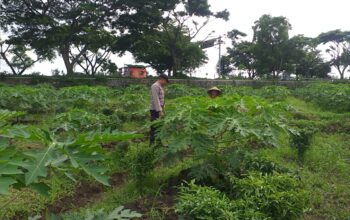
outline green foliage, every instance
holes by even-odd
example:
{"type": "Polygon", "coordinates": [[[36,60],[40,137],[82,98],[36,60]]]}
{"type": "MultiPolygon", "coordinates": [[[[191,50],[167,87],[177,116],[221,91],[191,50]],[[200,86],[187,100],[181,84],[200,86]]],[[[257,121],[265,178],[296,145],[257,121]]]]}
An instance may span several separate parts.
{"type": "Polygon", "coordinates": [[[206,59],[204,51],[195,43],[191,42],[191,38],[185,34],[185,30],[182,30],[183,27],[177,27],[171,24],[165,24],[162,28],[164,30],[144,35],[132,44],[132,51],[138,62],[139,61],[148,63],[159,72],[172,71],[175,67],[179,72],[192,70],[205,63],[206,59]]]}
{"type": "Polygon", "coordinates": [[[339,30],[335,30],[320,34],[318,37],[319,42],[325,44],[329,44],[329,48],[325,51],[331,56],[330,64],[335,67],[338,71],[339,73],[340,79],[344,79],[345,73],[348,68],[350,65],[350,31],[342,31],[338,29],[339,30]]]}
{"type": "Polygon", "coordinates": [[[74,180],[72,172],[76,170],[80,170],[92,177],[97,181],[108,186],[108,178],[105,174],[107,171],[96,163],[105,159],[105,153],[99,144],[104,142],[121,141],[128,140],[133,138],[142,137],[142,135],[138,135],[117,133],[98,133],[80,134],[74,139],[61,142],[51,133],[45,130],[31,127],[26,128],[20,127],[14,128],[9,128],[1,132],[1,137],[7,140],[8,138],[27,141],[34,143],[40,143],[42,147],[36,150],[26,151],[19,151],[4,141],[0,145],[1,156],[0,171],[0,177],[2,185],[2,193],[7,193],[9,186],[16,184],[17,187],[30,186],[44,195],[49,189],[42,179],[48,178],[51,170],[54,170],[63,173],[68,177],[74,180]]]}
{"type": "MultiPolygon", "coordinates": [[[[268,78],[272,77],[276,79],[287,76],[284,74],[295,74],[299,78],[300,76],[310,78],[326,78],[328,74],[331,70],[330,65],[334,65],[334,62],[325,62],[322,56],[321,51],[317,49],[318,39],[307,38],[302,35],[298,35],[291,38],[289,36],[289,32],[292,28],[287,18],[283,17],[274,17],[270,15],[263,15],[255,23],[253,27],[254,35],[253,41],[241,40],[239,39],[246,36],[235,29],[227,34],[232,39],[232,48],[228,48],[228,55],[224,56],[223,60],[224,66],[224,71],[227,75],[235,70],[239,70],[248,75],[249,79],[260,78],[268,78]]],[[[333,57],[338,52],[345,51],[349,51],[349,43],[344,42],[340,45],[339,41],[335,46],[331,46],[331,50],[327,50],[333,57]]],[[[343,64],[347,62],[349,54],[345,52],[337,59],[343,64]]],[[[338,70],[342,72],[343,76],[348,65],[343,68],[338,65],[338,70]]]]}
{"type": "Polygon", "coordinates": [[[254,95],[254,89],[251,87],[243,87],[237,86],[239,87],[233,86],[220,86],[220,88],[222,91],[224,95],[232,95],[249,96],[254,95]]]}
{"type": "Polygon", "coordinates": [[[178,2],[174,1],[165,3],[159,0],[130,2],[117,2],[111,1],[107,2],[78,0],[67,2],[56,0],[47,3],[36,0],[31,1],[29,4],[12,0],[8,0],[0,5],[1,29],[7,31],[11,42],[20,42],[31,47],[37,54],[44,56],[48,60],[52,59],[53,55],[56,51],[61,55],[67,70],[68,75],[74,74],[74,67],[89,51],[94,52],[103,49],[121,51],[116,43],[124,44],[116,40],[115,33],[118,32],[123,36],[128,36],[129,33],[140,34],[145,30],[150,31],[157,27],[162,19],[162,13],[158,12],[174,9],[178,2]],[[148,7],[147,13],[143,12],[144,7],[148,7]],[[130,10],[134,10],[138,13],[131,13],[130,10]],[[112,19],[117,15],[120,19],[112,19]],[[33,13],[27,14],[28,10],[33,13]],[[40,13],[45,10],[44,14],[40,13]]]}
{"type": "Polygon", "coordinates": [[[317,49],[317,39],[308,38],[302,35],[298,35],[290,38],[290,47],[296,49],[290,49],[292,54],[292,58],[294,62],[294,68],[293,72],[295,73],[297,77],[314,78],[327,78],[329,72],[331,72],[331,68],[330,63],[324,61],[321,51],[317,49]]]}
{"type": "MultiPolygon", "coordinates": [[[[142,215],[134,211],[127,209],[123,206],[121,206],[109,213],[107,213],[102,209],[96,211],[88,210],[87,210],[84,216],[72,214],[72,215],[67,214],[62,216],[51,215],[47,218],[50,220],[68,220],[72,219],[77,220],[124,220],[137,219],[142,217],[142,215]]],[[[29,218],[28,220],[33,220],[42,218],[40,217],[42,216],[37,216],[33,218],[29,218]]]]}
{"type": "Polygon", "coordinates": [[[239,87],[233,86],[222,86],[220,87],[222,90],[224,95],[237,95],[237,94],[241,96],[257,96],[274,101],[283,101],[291,94],[290,90],[286,87],[280,86],[266,86],[260,89],[254,89],[251,87],[243,87],[237,86],[239,87]]]}
{"type": "Polygon", "coordinates": [[[0,129],[4,126],[8,124],[11,121],[21,116],[25,115],[25,113],[21,112],[14,112],[6,110],[1,110],[0,108],[0,129]]]}
{"type": "Polygon", "coordinates": [[[281,72],[289,70],[291,65],[290,60],[290,50],[287,49],[289,40],[289,30],[291,29],[291,25],[285,17],[273,17],[269,15],[264,15],[258,19],[255,23],[253,28],[254,32],[254,41],[256,44],[255,49],[255,55],[257,59],[256,67],[260,75],[266,74],[270,74],[274,77],[278,77],[281,72]]]}
{"type": "Polygon", "coordinates": [[[235,43],[236,39],[234,38],[233,40],[234,48],[228,48],[228,54],[226,57],[227,62],[229,66],[229,68],[225,68],[229,74],[234,69],[246,71],[247,71],[249,79],[253,79],[257,76],[256,67],[257,64],[255,50],[256,45],[252,42],[244,41],[239,43],[235,43]],[[230,68],[230,64],[234,65],[230,68]]]}
{"type": "Polygon", "coordinates": [[[131,146],[125,156],[124,161],[124,166],[130,175],[137,183],[139,187],[139,190],[142,191],[143,187],[143,182],[145,179],[155,167],[156,163],[156,157],[155,150],[153,147],[146,145],[137,145],[135,146],[131,146]]]}
{"type": "Polygon", "coordinates": [[[44,182],[51,188],[49,195],[43,196],[39,194],[33,190],[29,188],[23,188],[18,190],[14,189],[11,189],[11,194],[7,195],[0,195],[0,204],[9,204],[2,208],[0,214],[0,219],[14,219],[12,218],[26,219],[28,215],[32,216],[35,214],[42,213],[42,210],[46,210],[46,207],[54,204],[59,201],[63,198],[74,194],[74,185],[75,183],[71,181],[63,175],[58,174],[53,176],[44,182]]]}
{"type": "Polygon", "coordinates": [[[302,88],[300,88],[295,91],[295,95],[300,98],[314,103],[326,110],[336,112],[350,112],[350,84],[344,83],[346,84],[341,84],[319,83],[314,83],[302,88]]]}
{"type": "Polygon", "coordinates": [[[215,148],[219,143],[247,145],[250,142],[255,141],[261,145],[270,145],[277,146],[280,135],[286,130],[283,115],[287,115],[285,106],[277,104],[269,104],[262,99],[250,97],[241,97],[237,95],[235,96],[225,96],[215,100],[211,100],[205,97],[199,97],[195,99],[188,97],[177,99],[175,104],[167,106],[167,118],[154,124],[161,125],[158,135],[164,144],[169,144],[169,150],[174,153],[188,149],[192,149],[196,155],[205,154],[215,148]]]}
{"type": "Polygon", "coordinates": [[[194,180],[186,185],[181,185],[178,197],[178,201],[175,208],[176,212],[181,215],[195,219],[229,219],[231,207],[231,202],[228,197],[219,191],[214,188],[210,187],[204,187],[196,185],[194,180]]]}
{"type": "Polygon", "coordinates": [[[107,116],[103,114],[95,114],[79,109],[74,109],[67,112],[56,115],[52,122],[50,122],[52,128],[56,131],[61,131],[78,133],[83,132],[100,131],[104,131],[108,129],[112,129],[113,130],[117,128],[120,123],[120,119],[115,115],[107,116]]]}
{"type": "MultiPolygon", "coordinates": [[[[102,87],[74,87],[59,89],[44,86],[40,94],[40,87],[0,86],[0,91],[17,92],[20,98],[12,102],[4,94],[0,114],[0,188],[2,193],[12,193],[0,197],[0,204],[13,203],[0,211],[0,219],[25,218],[29,215],[37,215],[66,195],[72,195],[75,183],[69,178],[80,180],[89,176],[89,181],[107,182],[107,173],[126,172],[129,178],[118,188],[108,188],[100,201],[87,206],[95,210],[102,208],[108,212],[91,211],[91,216],[105,218],[118,204],[128,204],[145,195],[146,191],[141,188],[147,186],[147,193],[157,193],[160,186],[168,181],[169,176],[176,177],[181,170],[187,170],[178,178],[193,178],[197,181],[181,187],[176,209],[180,217],[198,219],[300,219],[306,210],[306,218],[348,218],[349,190],[347,185],[349,181],[348,120],[346,96],[342,94],[347,88],[348,84],[325,84],[314,90],[315,84],[295,90],[296,95],[309,94],[310,98],[306,102],[290,96],[287,88],[272,86],[260,89],[228,86],[222,88],[224,95],[214,100],[208,99],[204,90],[171,84],[166,90],[168,99],[165,118],[153,124],[160,126],[158,134],[167,148],[153,149],[145,143],[136,144],[129,140],[141,141],[142,135],[126,134],[114,131],[114,128],[145,132],[148,127],[149,88],[141,84],[118,90],[102,87]],[[344,113],[323,112],[312,104],[330,99],[329,90],[337,98],[341,97],[342,101],[336,102],[338,106],[326,104],[344,113]],[[30,99],[40,95],[45,111],[38,111],[30,99]],[[298,163],[295,148],[308,149],[303,154],[303,168],[298,163]],[[33,118],[38,120],[34,128],[17,125],[33,118]],[[171,159],[177,162],[172,166],[162,166],[171,159]],[[33,189],[49,196],[39,196],[33,189]],[[17,109],[15,105],[20,106],[20,112],[12,111],[17,109]],[[308,199],[311,203],[309,210],[308,199]]],[[[59,217],[65,219],[85,219],[85,207],[76,211],[83,215],[66,214],[59,217]]],[[[156,202],[151,209],[160,211],[159,216],[166,216],[156,202]]]]}
{"type": "Polygon", "coordinates": [[[24,86],[18,86],[12,87],[8,86],[0,88],[0,108],[9,110],[14,111],[23,111],[31,113],[43,113],[53,111],[55,106],[58,101],[57,97],[55,94],[55,90],[51,87],[43,85],[43,86],[32,87],[24,86]]]}
{"type": "Polygon", "coordinates": [[[297,149],[298,153],[298,157],[301,162],[304,160],[304,157],[307,150],[311,143],[312,138],[315,132],[315,130],[308,128],[296,132],[298,133],[291,134],[291,147],[297,149]]]}
{"type": "Polygon", "coordinates": [[[2,58],[10,69],[12,74],[15,75],[21,75],[28,69],[33,66],[36,62],[37,62],[44,58],[38,56],[34,61],[29,55],[28,57],[29,48],[28,48],[20,42],[21,43],[15,44],[8,44],[4,41],[1,41],[1,37],[0,40],[0,58],[2,58]]]}
{"type": "Polygon", "coordinates": [[[81,109],[89,109],[90,111],[102,108],[109,104],[109,100],[114,95],[113,91],[109,88],[105,87],[98,87],[78,86],[70,87],[62,88],[57,95],[59,100],[62,100],[60,105],[66,109],[70,109],[74,108],[81,109]]]}
{"type": "Polygon", "coordinates": [[[176,212],[187,217],[191,217],[195,219],[286,219],[299,219],[303,214],[307,204],[306,193],[302,190],[300,181],[294,177],[287,174],[282,174],[264,175],[254,172],[248,174],[245,178],[239,179],[234,177],[231,179],[235,192],[229,197],[215,188],[196,185],[193,180],[185,186],[181,186],[176,207],[176,212]]]}
{"type": "Polygon", "coordinates": [[[289,89],[287,87],[279,86],[265,86],[267,87],[263,87],[260,91],[259,89],[258,95],[259,93],[261,97],[272,100],[273,101],[282,101],[286,99],[291,93],[289,89]]]}
{"type": "Polygon", "coordinates": [[[206,91],[204,89],[195,87],[191,87],[183,85],[177,84],[171,84],[166,87],[166,98],[171,99],[173,99],[185,96],[202,96],[206,95],[206,91]]]}
{"type": "Polygon", "coordinates": [[[236,189],[235,194],[231,195],[237,200],[234,200],[236,207],[242,210],[246,209],[246,208],[255,210],[263,213],[271,219],[299,219],[303,214],[307,204],[307,196],[306,192],[302,190],[301,183],[299,180],[294,177],[287,174],[282,174],[264,175],[257,173],[251,173],[245,178],[241,179],[233,178],[232,183],[236,189]]]}

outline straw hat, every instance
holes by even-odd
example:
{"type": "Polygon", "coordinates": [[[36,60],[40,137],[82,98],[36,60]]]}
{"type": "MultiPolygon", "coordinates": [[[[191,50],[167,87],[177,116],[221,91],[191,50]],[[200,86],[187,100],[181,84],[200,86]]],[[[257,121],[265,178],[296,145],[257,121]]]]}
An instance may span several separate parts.
{"type": "Polygon", "coordinates": [[[215,87],[213,87],[208,90],[208,94],[209,94],[213,91],[217,91],[219,94],[220,96],[222,93],[222,92],[219,88],[215,87]]]}

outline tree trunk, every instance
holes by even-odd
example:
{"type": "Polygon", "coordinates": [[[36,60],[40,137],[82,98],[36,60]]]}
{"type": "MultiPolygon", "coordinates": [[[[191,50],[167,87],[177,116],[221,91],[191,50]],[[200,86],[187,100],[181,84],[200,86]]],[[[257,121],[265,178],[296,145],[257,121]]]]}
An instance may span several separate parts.
{"type": "Polygon", "coordinates": [[[173,64],[172,71],[173,73],[172,74],[174,77],[177,76],[177,60],[176,56],[173,56],[172,60],[173,58],[172,62],[173,64]]]}
{"type": "Polygon", "coordinates": [[[13,75],[17,75],[17,73],[11,63],[7,58],[5,53],[0,53],[1,56],[5,62],[9,67],[11,70],[13,74],[13,75]]]}
{"type": "Polygon", "coordinates": [[[64,45],[60,47],[60,53],[64,62],[67,72],[66,71],[67,75],[71,75],[74,74],[74,64],[70,62],[70,46],[68,45],[64,45]]]}
{"type": "Polygon", "coordinates": [[[342,80],[344,79],[345,71],[347,67],[345,67],[342,69],[340,65],[337,65],[336,67],[339,73],[341,81],[342,80]]]}
{"type": "Polygon", "coordinates": [[[347,67],[344,67],[341,73],[341,80],[343,80],[345,75],[345,70],[346,72],[347,67]]]}
{"type": "Polygon", "coordinates": [[[173,77],[177,76],[177,61],[176,52],[175,50],[177,49],[171,48],[171,52],[172,64],[172,75],[173,77]]]}

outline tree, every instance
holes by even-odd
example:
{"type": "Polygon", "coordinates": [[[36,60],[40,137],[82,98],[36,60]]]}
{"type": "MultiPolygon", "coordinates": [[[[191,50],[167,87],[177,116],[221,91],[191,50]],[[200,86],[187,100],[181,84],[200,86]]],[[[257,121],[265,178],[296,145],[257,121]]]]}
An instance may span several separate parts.
{"type": "Polygon", "coordinates": [[[109,59],[104,62],[103,62],[100,72],[104,75],[116,75],[120,74],[118,72],[118,66],[113,62],[109,59]]]}
{"type": "Polygon", "coordinates": [[[315,77],[320,78],[326,78],[331,70],[329,63],[324,61],[321,54],[321,51],[317,49],[317,41],[314,39],[305,37],[302,35],[297,35],[289,40],[289,47],[288,51],[290,51],[291,58],[291,62],[292,62],[295,68],[295,73],[297,77],[302,76],[307,78],[311,78],[315,77]]]}
{"type": "Polygon", "coordinates": [[[110,55],[110,52],[105,50],[105,51],[100,52],[98,49],[98,51],[94,51],[90,53],[89,51],[85,52],[82,56],[77,62],[80,67],[82,68],[86,75],[90,75],[94,76],[101,68],[104,62],[109,59],[110,55]]]}
{"type": "Polygon", "coordinates": [[[158,27],[158,30],[143,33],[143,36],[137,36],[132,39],[128,41],[136,42],[130,49],[138,61],[149,63],[151,65],[159,71],[163,71],[167,70],[169,75],[176,75],[181,72],[195,68],[202,64],[205,59],[204,52],[199,48],[197,43],[193,43],[194,40],[207,24],[209,23],[210,19],[217,18],[227,20],[229,15],[229,14],[226,10],[215,13],[211,11],[207,0],[178,0],[175,7],[164,12],[164,16],[161,23],[158,27]]]}
{"type": "Polygon", "coordinates": [[[256,21],[254,27],[253,25],[254,35],[253,41],[256,45],[255,49],[255,53],[257,60],[256,67],[259,74],[271,74],[275,78],[279,77],[280,74],[285,71],[291,70],[292,67],[290,62],[289,53],[290,51],[287,50],[289,38],[289,30],[291,29],[291,25],[285,17],[273,17],[269,15],[264,15],[257,21],[256,21]]]}
{"type": "Polygon", "coordinates": [[[81,57],[77,60],[77,64],[82,68],[86,75],[96,75],[103,67],[109,60],[110,56],[112,53],[111,48],[117,41],[115,37],[110,35],[108,32],[101,32],[97,34],[99,35],[91,36],[93,39],[89,45],[84,45],[76,48],[79,53],[83,52],[81,57]],[[82,51],[86,48],[85,52],[82,51]]]}
{"type": "Polygon", "coordinates": [[[236,69],[246,71],[250,79],[254,79],[257,76],[256,67],[257,60],[255,56],[255,44],[251,42],[246,41],[242,41],[244,42],[236,43],[233,48],[228,48],[228,57],[230,58],[231,62],[236,69]]]}
{"type": "Polygon", "coordinates": [[[36,63],[42,60],[44,58],[41,56],[37,56],[36,58],[32,59],[33,58],[28,55],[28,48],[24,45],[18,44],[16,45],[8,43],[5,42],[0,40],[0,58],[2,58],[10,69],[13,75],[22,75],[22,74],[36,63]]]}
{"type": "Polygon", "coordinates": [[[235,69],[233,65],[232,64],[231,57],[227,55],[223,56],[222,55],[221,62],[221,75],[224,77],[229,77],[230,75],[234,70],[235,69]]]}
{"type": "Polygon", "coordinates": [[[208,4],[208,0],[183,0],[177,8],[181,8],[180,10],[176,10],[176,9],[169,11],[167,16],[163,22],[162,27],[168,39],[168,42],[174,42],[171,44],[169,44],[169,51],[171,55],[172,61],[172,72],[175,76],[180,66],[178,54],[177,41],[182,41],[182,35],[187,35],[191,41],[197,37],[198,35],[209,22],[213,18],[218,18],[227,21],[229,17],[229,12],[226,10],[219,12],[215,13],[210,10],[210,5],[208,4]]]}
{"type": "Polygon", "coordinates": [[[227,55],[222,57],[222,71],[225,76],[230,73],[234,70],[242,70],[248,73],[249,78],[252,79],[256,77],[255,63],[256,61],[254,53],[254,43],[246,41],[241,41],[241,38],[247,36],[246,34],[238,30],[235,29],[227,33],[228,38],[232,40],[232,48],[227,48],[227,55]]]}
{"type": "Polygon", "coordinates": [[[175,33],[177,28],[173,27],[173,28],[168,27],[167,32],[163,31],[154,32],[150,34],[146,35],[139,39],[134,43],[132,52],[135,57],[137,61],[149,63],[153,68],[160,72],[168,71],[169,76],[173,70],[174,66],[173,60],[175,55],[176,59],[177,67],[176,66],[177,71],[184,72],[192,70],[196,68],[205,63],[207,58],[204,52],[197,43],[193,43],[190,38],[183,33],[175,33]],[[168,36],[178,34],[176,41],[172,41],[173,38],[168,36]],[[171,51],[171,48],[176,48],[176,51],[171,51]]]}
{"type": "Polygon", "coordinates": [[[87,51],[90,45],[96,43],[96,36],[108,34],[112,38],[117,34],[122,35],[126,33],[139,32],[145,29],[150,29],[160,22],[162,18],[164,10],[169,10],[175,7],[176,1],[148,0],[135,0],[131,1],[125,0],[115,1],[93,0],[49,0],[45,1],[39,0],[24,1],[12,0],[3,0],[0,6],[0,24],[2,29],[9,32],[10,42],[23,42],[23,44],[28,45],[39,55],[45,57],[53,51],[57,51],[64,61],[68,74],[74,73],[74,68],[78,62],[87,51]],[[76,48],[80,48],[79,52],[76,48]]]}
{"type": "Polygon", "coordinates": [[[331,56],[330,64],[335,67],[338,71],[341,79],[344,79],[344,76],[346,71],[350,65],[350,31],[333,30],[335,31],[331,31],[324,33],[320,34],[318,38],[320,43],[323,44],[329,44],[329,48],[325,51],[331,56]]]}

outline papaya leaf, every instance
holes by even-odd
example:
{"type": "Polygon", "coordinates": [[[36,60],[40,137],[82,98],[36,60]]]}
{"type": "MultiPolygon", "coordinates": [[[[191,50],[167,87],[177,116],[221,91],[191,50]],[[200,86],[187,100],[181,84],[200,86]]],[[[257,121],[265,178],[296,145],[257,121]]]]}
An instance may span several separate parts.
{"type": "Polygon", "coordinates": [[[52,144],[48,147],[40,151],[35,153],[33,152],[28,153],[30,152],[24,153],[28,156],[31,157],[32,161],[33,162],[29,165],[24,166],[28,171],[25,175],[25,181],[26,185],[28,185],[32,183],[37,181],[39,177],[46,177],[47,175],[47,167],[52,157],[52,154],[56,145],[52,144]]]}
{"type": "Polygon", "coordinates": [[[130,209],[125,209],[124,206],[121,206],[119,207],[109,214],[107,220],[125,220],[137,218],[141,218],[142,216],[142,215],[134,211],[128,210],[130,209]]]}
{"type": "Polygon", "coordinates": [[[49,192],[51,188],[47,185],[43,183],[34,183],[30,185],[30,188],[34,189],[37,192],[42,195],[47,197],[49,196],[49,192]]]}
{"type": "Polygon", "coordinates": [[[18,182],[14,179],[10,177],[6,177],[0,176],[0,194],[7,195],[9,194],[9,187],[14,184],[18,182]]]}

